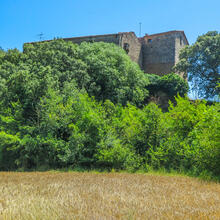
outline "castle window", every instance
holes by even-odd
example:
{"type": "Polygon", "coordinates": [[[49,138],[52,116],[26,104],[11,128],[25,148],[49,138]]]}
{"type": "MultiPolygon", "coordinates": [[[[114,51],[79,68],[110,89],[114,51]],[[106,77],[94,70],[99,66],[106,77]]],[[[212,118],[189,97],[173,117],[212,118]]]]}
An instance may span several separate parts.
{"type": "Polygon", "coordinates": [[[152,41],[152,39],[148,39],[148,43],[151,43],[152,41]]]}
{"type": "Polygon", "coordinates": [[[127,54],[129,53],[129,49],[130,45],[128,43],[124,43],[123,49],[125,50],[127,54]]]}

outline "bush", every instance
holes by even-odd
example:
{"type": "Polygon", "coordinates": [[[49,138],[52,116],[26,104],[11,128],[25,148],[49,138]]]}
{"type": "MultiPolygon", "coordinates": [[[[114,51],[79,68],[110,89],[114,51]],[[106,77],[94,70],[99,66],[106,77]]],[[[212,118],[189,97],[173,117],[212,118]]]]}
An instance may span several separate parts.
{"type": "Polygon", "coordinates": [[[118,139],[112,135],[107,135],[107,137],[102,140],[98,148],[98,152],[96,156],[98,160],[99,166],[108,168],[109,170],[114,169],[119,170],[123,170],[134,171],[141,167],[141,158],[136,155],[131,146],[127,145],[123,145],[120,143],[120,139],[118,139]]]}
{"type": "Polygon", "coordinates": [[[147,74],[148,77],[150,82],[148,86],[146,88],[148,89],[151,96],[157,94],[159,90],[160,91],[164,92],[172,99],[179,94],[180,96],[184,96],[188,91],[189,89],[187,81],[182,78],[178,75],[174,73],[171,73],[163,76],[159,76],[154,74],[147,74]]]}
{"type": "Polygon", "coordinates": [[[149,162],[153,167],[157,168],[164,167],[169,170],[173,169],[186,172],[190,172],[199,175],[199,173],[206,171],[214,176],[219,176],[219,159],[220,155],[219,140],[219,133],[218,131],[220,127],[219,120],[219,103],[213,106],[208,106],[205,101],[190,102],[187,98],[182,98],[178,97],[176,106],[171,105],[169,112],[165,113],[160,123],[160,133],[161,137],[159,146],[151,149],[149,153],[150,157],[149,162]]]}

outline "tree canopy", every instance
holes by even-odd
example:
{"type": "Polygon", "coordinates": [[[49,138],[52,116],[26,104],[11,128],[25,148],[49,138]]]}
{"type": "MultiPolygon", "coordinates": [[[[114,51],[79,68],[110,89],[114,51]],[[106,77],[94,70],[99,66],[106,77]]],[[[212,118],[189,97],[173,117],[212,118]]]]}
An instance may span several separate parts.
{"type": "Polygon", "coordinates": [[[24,48],[24,64],[28,61],[28,65],[42,65],[45,69],[49,67],[53,77],[58,78],[60,88],[62,88],[65,82],[75,81],[78,88],[86,90],[89,95],[94,97],[98,100],[103,101],[107,99],[111,100],[114,103],[120,103],[124,105],[128,102],[135,104],[142,103],[144,99],[148,96],[148,91],[144,88],[148,84],[148,80],[144,73],[140,70],[139,66],[130,59],[123,50],[114,44],[102,43],[104,42],[96,43],[83,43],[79,45],[74,44],[71,42],[66,42],[62,40],[57,40],[50,42],[39,43],[33,44],[26,44],[24,48]]]}
{"type": "Polygon", "coordinates": [[[187,46],[181,51],[180,55],[180,59],[175,68],[175,70],[182,72],[188,72],[188,78],[189,82],[191,82],[193,90],[198,90],[199,97],[204,97],[209,98],[219,94],[220,90],[217,86],[220,81],[220,34],[216,31],[211,31],[206,34],[199,36],[196,42],[191,46],[187,46]]]}

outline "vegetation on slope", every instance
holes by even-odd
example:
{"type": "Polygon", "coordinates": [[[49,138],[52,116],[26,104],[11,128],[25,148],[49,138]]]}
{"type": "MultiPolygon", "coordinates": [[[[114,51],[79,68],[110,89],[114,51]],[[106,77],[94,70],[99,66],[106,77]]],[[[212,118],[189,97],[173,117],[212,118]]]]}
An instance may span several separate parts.
{"type": "Polygon", "coordinates": [[[171,105],[168,112],[164,113],[153,103],[147,103],[149,96],[158,88],[166,91],[172,98],[180,88],[180,96],[187,91],[186,83],[177,76],[172,74],[161,78],[149,76],[141,71],[137,65],[131,61],[124,51],[113,44],[97,43],[84,43],[77,45],[59,40],[49,42],[25,45],[23,54],[16,50],[11,50],[1,53],[0,60],[0,170],[25,169],[45,169],[69,167],[73,168],[80,167],[84,169],[112,169],[134,171],[139,169],[148,170],[152,168],[158,169],[162,168],[187,172],[197,175],[208,175],[218,177],[220,164],[219,132],[220,126],[219,103],[208,107],[205,102],[200,101],[192,103],[186,98],[178,96],[176,100],[176,106],[171,105]]]}

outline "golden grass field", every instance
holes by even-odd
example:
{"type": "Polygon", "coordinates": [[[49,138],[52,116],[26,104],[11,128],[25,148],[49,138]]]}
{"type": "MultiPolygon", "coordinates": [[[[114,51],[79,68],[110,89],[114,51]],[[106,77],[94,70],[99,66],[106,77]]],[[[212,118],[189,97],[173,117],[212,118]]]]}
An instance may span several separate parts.
{"type": "Polygon", "coordinates": [[[192,178],[180,176],[162,176],[150,174],[102,173],[104,174],[68,172],[70,173],[48,172],[15,173],[11,172],[0,172],[0,219],[11,220],[28,219],[49,219],[53,220],[60,219],[96,219],[100,220],[109,219],[220,219],[220,184],[211,182],[205,182],[192,178]]]}

